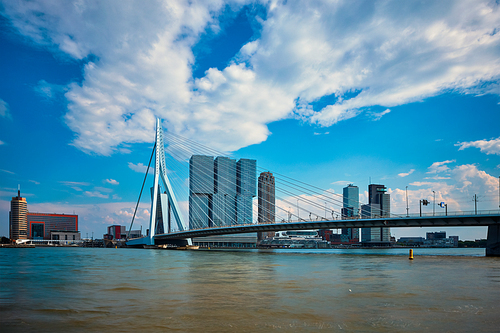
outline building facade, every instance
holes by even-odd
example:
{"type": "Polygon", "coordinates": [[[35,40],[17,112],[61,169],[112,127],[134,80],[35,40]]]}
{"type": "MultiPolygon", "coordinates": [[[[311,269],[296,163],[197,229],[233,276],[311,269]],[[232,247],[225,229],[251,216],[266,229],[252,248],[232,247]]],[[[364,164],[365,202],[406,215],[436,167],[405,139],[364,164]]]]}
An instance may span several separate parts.
{"type": "Polygon", "coordinates": [[[78,232],[78,215],[55,214],[37,213],[27,213],[28,231],[28,239],[43,239],[48,240],[52,239],[51,234],[53,232],[78,232]]]}
{"type": "MultiPolygon", "coordinates": [[[[354,218],[359,216],[359,188],[350,183],[349,185],[343,188],[343,207],[341,211],[342,219],[349,219],[354,218]]],[[[347,236],[349,240],[359,240],[359,228],[342,228],[342,234],[347,236]]]]}
{"type": "MultiPolygon", "coordinates": [[[[264,223],[275,222],[276,217],[275,214],[275,178],[271,172],[264,172],[259,175],[258,181],[258,223],[264,223]]],[[[274,232],[258,232],[257,234],[258,242],[265,238],[274,236],[274,232]]]]}
{"type": "Polygon", "coordinates": [[[12,198],[11,203],[11,207],[9,215],[9,237],[11,240],[26,239],[28,238],[28,224],[27,215],[28,211],[26,198],[20,197],[20,190],[18,190],[18,196],[12,198]]]}
{"type": "Polygon", "coordinates": [[[192,229],[217,226],[252,223],[253,212],[252,207],[253,198],[256,194],[256,161],[248,159],[236,160],[221,156],[217,157],[201,155],[193,155],[190,160],[190,182],[189,205],[189,228],[192,229]]]}
{"type": "MultiPolygon", "coordinates": [[[[390,217],[390,194],[386,193],[387,189],[384,185],[376,184],[370,184],[368,188],[369,201],[368,205],[363,205],[361,208],[361,217],[367,218],[390,217]]],[[[391,239],[390,232],[390,228],[385,227],[377,228],[363,228],[361,232],[361,241],[368,243],[390,243],[391,239]]]]}

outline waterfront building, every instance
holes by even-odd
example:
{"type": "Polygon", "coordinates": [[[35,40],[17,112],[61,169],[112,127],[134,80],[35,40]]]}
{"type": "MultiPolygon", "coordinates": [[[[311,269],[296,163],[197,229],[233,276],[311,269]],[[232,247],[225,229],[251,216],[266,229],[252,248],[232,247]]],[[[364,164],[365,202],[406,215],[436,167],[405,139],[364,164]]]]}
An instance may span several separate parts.
{"type": "Polygon", "coordinates": [[[20,190],[18,190],[18,194],[16,197],[12,197],[11,204],[11,208],[9,214],[9,236],[11,240],[26,239],[28,238],[28,224],[27,215],[28,211],[26,198],[20,197],[20,190]]]}
{"type": "Polygon", "coordinates": [[[190,182],[189,205],[189,229],[217,226],[252,223],[252,205],[253,199],[256,195],[256,161],[248,159],[236,160],[221,156],[217,157],[201,155],[193,155],[190,160],[190,182]]]}
{"type": "Polygon", "coordinates": [[[426,240],[443,239],[447,238],[446,237],[446,233],[445,231],[441,231],[439,232],[427,232],[426,235],[426,240]]]}
{"type": "Polygon", "coordinates": [[[43,240],[41,239],[49,240],[53,239],[52,233],[59,232],[71,232],[70,239],[73,239],[73,233],[78,233],[78,215],[58,214],[36,213],[27,213],[28,235],[28,239],[43,240]]]}
{"type": "Polygon", "coordinates": [[[103,239],[114,240],[124,239],[131,238],[129,239],[142,237],[142,231],[140,230],[131,230],[130,232],[130,236],[128,236],[129,233],[126,226],[118,225],[107,226],[107,234],[103,235],[103,239]]]}
{"type": "MultiPolygon", "coordinates": [[[[343,188],[343,207],[341,211],[342,219],[349,219],[354,218],[359,216],[359,188],[350,183],[349,185],[343,188]]],[[[349,240],[359,240],[359,228],[342,228],[342,234],[347,236],[349,240]]]]}
{"type": "Polygon", "coordinates": [[[50,239],[53,240],[66,240],[64,241],[73,240],[81,240],[80,232],[78,231],[51,231],[50,234],[50,239]]]}
{"type": "MultiPolygon", "coordinates": [[[[264,223],[275,222],[275,180],[274,175],[270,172],[262,172],[258,179],[258,223],[264,223]]],[[[268,237],[272,237],[274,234],[274,232],[257,232],[258,242],[268,237]]]]}
{"type": "MultiPolygon", "coordinates": [[[[369,201],[368,205],[363,205],[361,209],[361,216],[365,218],[390,217],[390,194],[386,193],[387,189],[384,185],[376,184],[370,184],[368,188],[369,201]]],[[[361,232],[361,241],[365,243],[379,244],[380,245],[389,244],[391,240],[390,232],[390,228],[384,227],[379,228],[363,228],[361,232]]]]}

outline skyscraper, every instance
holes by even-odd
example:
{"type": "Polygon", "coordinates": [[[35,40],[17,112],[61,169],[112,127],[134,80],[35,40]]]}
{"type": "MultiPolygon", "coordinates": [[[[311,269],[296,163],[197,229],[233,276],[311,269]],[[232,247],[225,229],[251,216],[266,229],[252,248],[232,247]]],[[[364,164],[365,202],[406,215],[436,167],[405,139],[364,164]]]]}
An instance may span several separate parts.
{"type": "MultiPolygon", "coordinates": [[[[258,223],[275,222],[275,178],[271,172],[264,172],[259,175],[258,181],[258,223]]],[[[257,237],[258,241],[263,239],[274,234],[274,232],[258,232],[257,237]]]]}
{"type": "Polygon", "coordinates": [[[18,190],[18,197],[12,197],[11,204],[11,209],[9,215],[9,236],[11,240],[24,239],[28,239],[27,229],[28,231],[27,212],[28,212],[26,198],[20,197],[20,190],[18,190]]]}
{"type": "Polygon", "coordinates": [[[189,199],[189,228],[192,229],[207,227],[212,226],[212,206],[214,191],[214,161],[212,156],[194,155],[190,158],[189,183],[190,192],[189,199]]]}
{"type": "MultiPolygon", "coordinates": [[[[369,205],[362,205],[362,216],[369,218],[384,217],[390,217],[390,194],[386,193],[387,189],[384,185],[376,184],[370,184],[368,189],[369,195],[369,205]]],[[[362,242],[390,242],[390,228],[384,227],[379,228],[363,228],[362,233],[362,242]]]]}
{"type": "Polygon", "coordinates": [[[248,159],[240,159],[236,165],[237,193],[236,208],[237,224],[248,224],[252,223],[253,211],[252,207],[253,199],[256,194],[256,160],[248,159]]]}
{"type": "MultiPolygon", "coordinates": [[[[359,216],[359,188],[350,183],[349,185],[343,188],[343,207],[341,211],[343,219],[347,219],[359,216]]],[[[342,234],[347,235],[349,239],[359,239],[359,228],[342,228],[342,234]]]]}
{"type": "Polygon", "coordinates": [[[236,160],[220,156],[214,160],[214,156],[193,155],[190,160],[190,184],[189,207],[189,221],[190,229],[225,225],[244,224],[252,222],[252,201],[256,194],[256,161],[248,159],[236,160]]]}

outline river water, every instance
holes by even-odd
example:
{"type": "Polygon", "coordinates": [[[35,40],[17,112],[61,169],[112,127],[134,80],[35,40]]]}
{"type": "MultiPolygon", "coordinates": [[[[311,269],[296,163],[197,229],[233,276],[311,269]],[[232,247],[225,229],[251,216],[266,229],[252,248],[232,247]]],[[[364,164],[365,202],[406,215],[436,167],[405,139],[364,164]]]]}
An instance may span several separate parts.
{"type": "Polygon", "coordinates": [[[484,258],[484,249],[415,249],[415,260],[409,261],[407,249],[373,250],[313,250],[183,251],[128,249],[55,248],[0,249],[0,332],[187,332],[266,332],[270,331],[299,332],[307,331],[350,332],[500,332],[500,258],[484,258]]]}

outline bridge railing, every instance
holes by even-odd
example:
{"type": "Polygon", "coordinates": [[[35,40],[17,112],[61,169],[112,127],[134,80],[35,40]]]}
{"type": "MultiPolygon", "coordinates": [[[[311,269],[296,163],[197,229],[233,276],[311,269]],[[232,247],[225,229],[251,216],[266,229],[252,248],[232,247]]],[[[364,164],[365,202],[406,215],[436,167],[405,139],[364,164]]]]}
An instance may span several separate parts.
{"type": "MultiPolygon", "coordinates": [[[[414,213],[406,215],[407,214],[393,214],[385,218],[396,218],[400,219],[411,218],[421,218],[455,216],[469,216],[478,215],[482,216],[493,215],[500,215],[500,210],[479,210],[477,211],[451,211],[446,213],[445,211],[437,211],[434,213],[414,213]]],[[[309,220],[300,218],[296,220],[287,220],[275,221],[263,222],[257,224],[285,224],[303,222],[308,222],[331,221],[335,221],[335,219],[331,219],[321,218],[309,220]]],[[[199,230],[213,229],[216,228],[230,228],[248,226],[256,225],[257,223],[248,223],[246,224],[236,224],[207,227],[192,229],[188,229],[192,231],[199,230]]],[[[337,221],[354,220],[360,220],[379,219],[384,217],[378,216],[370,218],[355,216],[356,217],[345,217],[342,219],[337,219],[337,221]]]]}

